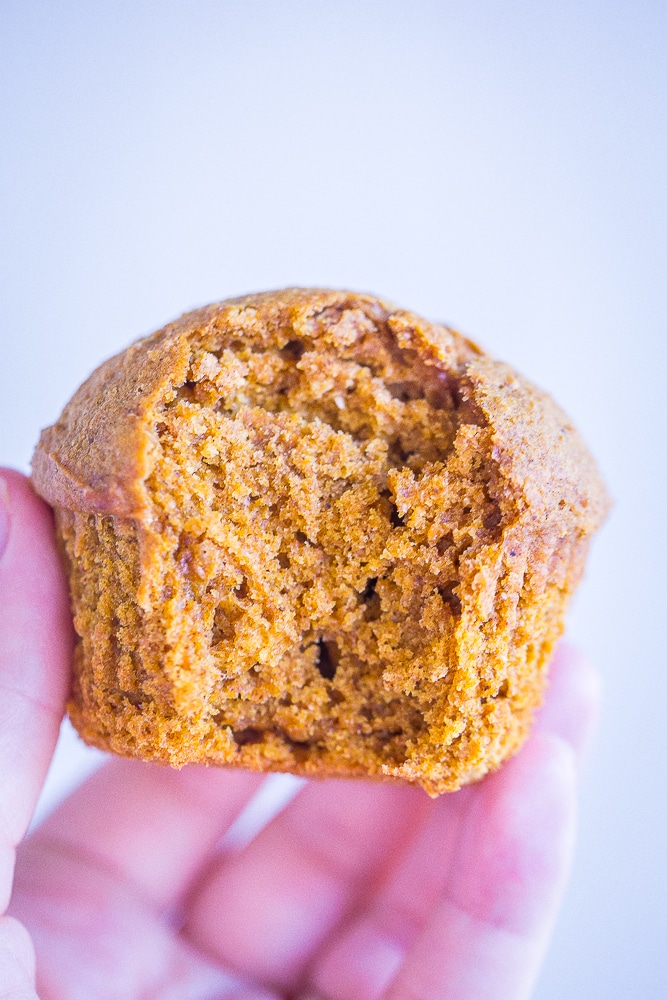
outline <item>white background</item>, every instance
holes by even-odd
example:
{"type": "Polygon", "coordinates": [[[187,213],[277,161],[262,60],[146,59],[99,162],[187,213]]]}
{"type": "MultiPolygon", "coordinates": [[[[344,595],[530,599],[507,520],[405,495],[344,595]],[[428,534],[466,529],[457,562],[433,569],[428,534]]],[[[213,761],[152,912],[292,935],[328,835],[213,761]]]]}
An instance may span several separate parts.
{"type": "MultiPolygon", "coordinates": [[[[90,3],[5,0],[0,5],[1,140],[0,461],[26,469],[40,428],[53,421],[76,386],[102,359],[190,307],[246,291],[296,284],[364,288],[457,326],[551,391],[573,417],[599,459],[617,506],[595,547],[571,620],[571,633],[599,663],[607,688],[603,718],[584,781],[580,843],[573,881],[536,997],[540,1000],[662,999],[667,993],[665,711],[665,311],[667,195],[667,8],[660,0],[404,2],[262,0],[90,3]]],[[[66,731],[42,809],[97,758],[82,750],[66,731]]]]}

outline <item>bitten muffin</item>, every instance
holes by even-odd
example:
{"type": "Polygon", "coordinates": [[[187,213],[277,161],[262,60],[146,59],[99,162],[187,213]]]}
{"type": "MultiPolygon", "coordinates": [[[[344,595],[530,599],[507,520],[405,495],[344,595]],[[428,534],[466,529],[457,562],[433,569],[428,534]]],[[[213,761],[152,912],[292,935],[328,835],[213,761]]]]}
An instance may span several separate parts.
{"type": "Polygon", "coordinates": [[[33,459],[36,490],[53,506],[70,576],[77,645],[70,717],[85,742],[124,755],[181,766],[192,761],[311,775],[411,781],[433,796],[479,778],[521,747],[545,687],[548,661],[562,628],[566,604],[580,578],[590,537],[603,520],[608,501],[595,465],[570,421],[549,397],[456,332],[366,294],[327,290],[290,289],[225,301],[186,315],[103,364],[76,393],[55,425],[44,431],[33,459]]]}

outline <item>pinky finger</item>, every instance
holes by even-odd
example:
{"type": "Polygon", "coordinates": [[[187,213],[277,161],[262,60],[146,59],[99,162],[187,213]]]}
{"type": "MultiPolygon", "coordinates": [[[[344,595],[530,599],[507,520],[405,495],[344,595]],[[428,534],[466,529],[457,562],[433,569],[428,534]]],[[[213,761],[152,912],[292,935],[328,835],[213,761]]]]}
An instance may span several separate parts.
{"type": "Polygon", "coordinates": [[[520,754],[482,782],[438,801],[418,838],[373,904],[323,950],[314,966],[306,996],[338,1000],[444,1000],[524,1000],[530,995],[547,943],[570,866],[575,821],[577,761],[596,712],[597,686],[593,669],[573,651],[563,649],[555,659],[547,702],[532,736],[520,754]]]}
{"type": "Polygon", "coordinates": [[[538,733],[521,754],[479,788],[479,793],[465,818],[446,893],[431,916],[386,996],[386,1000],[439,1000],[446,995],[447,1000],[525,1000],[530,996],[547,944],[570,866],[574,831],[576,770],[573,751],[558,737],[538,733]]]}

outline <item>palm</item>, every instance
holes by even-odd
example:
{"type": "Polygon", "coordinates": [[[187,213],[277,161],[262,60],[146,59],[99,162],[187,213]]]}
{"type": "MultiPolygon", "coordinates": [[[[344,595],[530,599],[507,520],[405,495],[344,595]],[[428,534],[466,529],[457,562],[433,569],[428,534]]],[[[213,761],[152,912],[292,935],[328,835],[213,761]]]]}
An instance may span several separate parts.
{"type": "MultiPolygon", "coordinates": [[[[572,655],[562,654],[555,665],[549,702],[527,747],[503,769],[480,784],[433,802],[415,788],[336,781],[309,784],[243,851],[220,850],[220,838],[258,787],[261,777],[244,772],[186,768],[182,772],[114,759],[63,804],[20,849],[11,910],[32,933],[38,958],[38,987],[43,1000],[140,1000],[211,1000],[224,997],[317,995],[335,1000],[375,1000],[514,998],[529,996],[567,869],[571,841],[574,785],[572,746],[579,742],[591,713],[591,673],[572,655]]],[[[64,588],[52,551],[47,514],[16,475],[9,482],[22,505],[0,573],[12,575],[15,608],[32,605],[40,627],[34,651],[35,630],[25,630],[25,615],[0,613],[0,643],[34,667],[31,687],[18,696],[26,712],[46,712],[49,725],[38,719],[17,732],[15,755],[23,761],[13,799],[0,801],[5,812],[23,796],[22,819],[12,831],[15,841],[26,822],[52,747],[62,709],[70,639],[64,588]],[[16,585],[18,570],[33,588],[16,585]]],[[[17,671],[6,654],[0,664],[12,688],[17,671]]]]}

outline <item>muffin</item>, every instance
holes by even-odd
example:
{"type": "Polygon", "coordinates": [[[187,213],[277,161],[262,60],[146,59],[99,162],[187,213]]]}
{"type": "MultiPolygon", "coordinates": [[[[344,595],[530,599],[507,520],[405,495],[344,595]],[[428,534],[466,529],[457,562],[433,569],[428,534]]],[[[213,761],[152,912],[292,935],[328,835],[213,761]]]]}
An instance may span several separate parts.
{"type": "Polygon", "coordinates": [[[568,419],[549,397],[456,332],[369,295],[327,290],[289,289],[230,300],[189,313],[101,365],[76,393],[56,424],[43,432],[33,460],[33,482],[53,508],[70,578],[77,643],[69,716],[86,743],[123,755],[180,766],[193,762],[302,774],[407,781],[435,796],[480,778],[521,747],[545,688],[548,661],[562,629],[566,605],[580,578],[589,541],[608,509],[606,494],[592,458],[568,419]]]}

